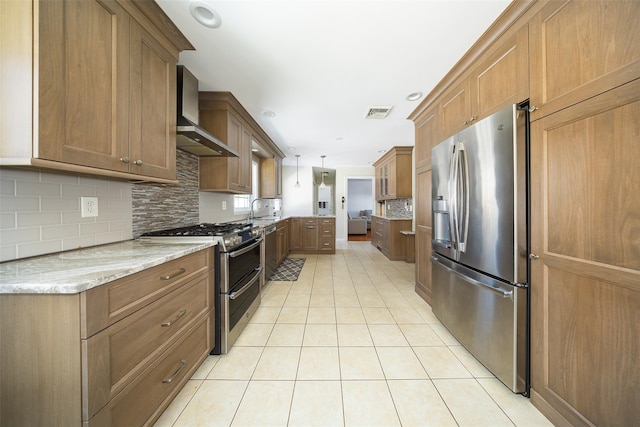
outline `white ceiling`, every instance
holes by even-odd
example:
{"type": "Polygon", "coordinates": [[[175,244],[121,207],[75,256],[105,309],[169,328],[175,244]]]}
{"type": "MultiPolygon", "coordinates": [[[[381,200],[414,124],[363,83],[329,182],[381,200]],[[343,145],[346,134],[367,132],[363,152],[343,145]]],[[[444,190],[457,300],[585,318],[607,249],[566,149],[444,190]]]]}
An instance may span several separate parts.
{"type": "Polygon", "coordinates": [[[300,166],[319,166],[324,155],[327,169],[342,166],[367,166],[380,157],[382,151],[397,145],[414,145],[414,125],[407,117],[421,101],[406,101],[406,95],[418,91],[427,94],[442,78],[508,5],[509,0],[376,0],[291,0],[287,1],[263,0],[206,1],[221,17],[222,25],[215,29],[205,27],[195,21],[189,12],[189,0],[156,0],[197,50],[181,52],[180,61],[198,78],[200,91],[230,91],[287,156],[284,165],[295,165],[295,154],[300,154],[300,166]],[[387,118],[380,120],[364,118],[371,106],[394,106],[387,118]],[[272,111],[277,115],[271,119],[261,115],[264,110],[272,111]]]}

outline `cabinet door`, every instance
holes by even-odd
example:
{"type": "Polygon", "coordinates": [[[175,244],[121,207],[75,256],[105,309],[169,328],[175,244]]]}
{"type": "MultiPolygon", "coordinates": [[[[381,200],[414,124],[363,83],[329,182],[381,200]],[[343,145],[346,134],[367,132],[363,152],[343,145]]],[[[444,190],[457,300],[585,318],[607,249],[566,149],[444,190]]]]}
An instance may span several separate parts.
{"type": "Polygon", "coordinates": [[[416,224],[415,230],[416,248],[415,258],[416,264],[416,289],[429,303],[431,298],[431,263],[430,259],[431,253],[432,227],[432,207],[431,194],[432,173],[431,168],[427,169],[426,168],[416,172],[416,210],[415,214],[416,224]]]}
{"type": "Polygon", "coordinates": [[[532,252],[539,258],[531,261],[531,381],[533,390],[564,417],[569,425],[635,425],[640,416],[637,391],[640,387],[638,332],[638,315],[640,308],[640,200],[638,193],[640,174],[637,157],[629,155],[638,151],[638,136],[640,132],[640,79],[533,122],[531,132],[531,184],[532,252]]]}
{"type": "Polygon", "coordinates": [[[252,144],[252,139],[250,129],[243,125],[239,152],[240,156],[239,158],[238,183],[240,192],[250,194],[252,190],[252,150],[251,152],[252,144]]]}
{"type": "Polygon", "coordinates": [[[291,251],[300,250],[302,247],[302,218],[293,218],[290,222],[290,247],[291,251]]]}
{"type": "Polygon", "coordinates": [[[386,183],[385,185],[386,193],[385,195],[387,199],[395,199],[397,196],[397,164],[395,156],[389,159],[385,166],[385,176],[386,183]]]}
{"type": "Polygon", "coordinates": [[[471,106],[472,110],[472,115],[479,119],[486,117],[510,104],[518,103],[527,100],[529,91],[528,76],[529,69],[528,62],[528,27],[525,26],[514,35],[504,41],[498,41],[498,46],[473,72],[470,85],[472,100],[471,106]]]}
{"type": "Polygon", "coordinates": [[[472,115],[470,102],[471,98],[470,94],[469,79],[466,79],[451,89],[443,98],[440,111],[441,129],[442,136],[447,137],[455,133],[476,119],[472,115]]]}
{"type": "Polygon", "coordinates": [[[420,119],[416,121],[416,137],[415,142],[416,164],[416,169],[421,168],[431,168],[431,148],[440,142],[439,104],[429,110],[422,114],[420,119]]]}
{"type": "Polygon", "coordinates": [[[318,228],[315,219],[308,219],[303,222],[301,231],[302,235],[302,250],[309,251],[313,251],[317,250],[318,246],[318,228]]]}
{"type": "Polygon", "coordinates": [[[176,115],[176,57],[169,52],[136,22],[131,21],[130,68],[130,115],[129,130],[130,172],[147,176],[171,179],[176,179],[176,152],[175,137],[176,115]]]}
{"type": "Polygon", "coordinates": [[[241,168],[241,159],[244,154],[242,148],[243,131],[241,122],[238,118],[227,112],[227,144],[239,153],[240,157],[231,157],[225,158],[228,164],[227,168],[228,180],[228,188],[238,191],[242,190],[242,186],[240,174],[241,168]]]}
{"type": "Polygon", "coordinates": [[[531,64],[530,77],[531,104],[539,108],[530,115],[532,121],[640,77],[640,1],[556,1],[550,3],[531,20],[530,27],[531,64]]]}
{"type": "Polygon", "coordinates": [[[378,165],[375,169],[375,177],[376,175],[375,184],[375,188],[376,200],[378,201],[382,200],[382,190],[383,186],[382,179],[382,167],[378,165]]]}
{"type": "Polygon", "coordinates": [[[34,157],[111,170],[126,172],[130,169],[126,160],[129,156],[128,142],[129,96],[129,15],[114,1],[96,1],[92,0],[68,2],[55,0],[38,2],[39,13],[38,132],[38,149],[34,157]]]}

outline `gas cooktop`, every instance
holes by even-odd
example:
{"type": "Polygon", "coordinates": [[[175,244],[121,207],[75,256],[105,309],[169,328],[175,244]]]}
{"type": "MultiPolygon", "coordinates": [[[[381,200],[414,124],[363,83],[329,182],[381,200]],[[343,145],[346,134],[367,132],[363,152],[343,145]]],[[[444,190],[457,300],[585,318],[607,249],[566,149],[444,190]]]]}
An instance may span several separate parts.
{"type": "Polygon", "coordinates": [[[144,241],[168,243],[193,243],[211,241],[217,241],[221,247],[221,251],[225,252],[235,248],[250,240],[255,240],[260,236],[260,232],[258,228],[254,227],[252,223],[234,222],[236,223],[203,223],[190,226],[180,227],[149,232],[145,233],[140,236],[140,241],[144,241]]]}

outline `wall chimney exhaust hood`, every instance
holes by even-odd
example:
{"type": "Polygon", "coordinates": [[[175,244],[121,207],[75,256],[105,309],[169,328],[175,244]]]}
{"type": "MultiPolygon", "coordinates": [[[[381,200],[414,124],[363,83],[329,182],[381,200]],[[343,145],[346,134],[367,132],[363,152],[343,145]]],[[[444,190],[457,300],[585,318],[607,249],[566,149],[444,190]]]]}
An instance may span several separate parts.
{"type": "Polygon", "coordinates": [[[209,156],[226,157],[239,157],[239,153],[199,126],[198,125],[199,108],[198,105],[198,82],[194,75],[182,65],[177,65],[177,127],[176,144],[178,148],[201,157],[209,156]]]}

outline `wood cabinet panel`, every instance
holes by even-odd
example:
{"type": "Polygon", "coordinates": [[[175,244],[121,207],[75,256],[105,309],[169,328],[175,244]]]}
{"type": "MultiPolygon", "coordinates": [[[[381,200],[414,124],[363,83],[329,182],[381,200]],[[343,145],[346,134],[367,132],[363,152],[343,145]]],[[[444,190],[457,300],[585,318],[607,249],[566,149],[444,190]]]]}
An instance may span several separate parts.
{"type": "Polygon", "coordinates": [[[440,115],[442,136],[447,137],[457,132],[476,119],[476,117],[472,116],[470,86],[470,79],[465,79],[453,87],[442,97],[440,115]]]}
{"type": "Polygon", "coordinates": [[[431,149],[440,142],[440,121],[439,110],[440,106],[436,105],[419,116],[415,122],[416,133],[415,140],[415,151],[416,155],[415,164],[416,169],[425,168],[431,169],[431,149]]]}
{"type": "Polygon", "coordinates": [[[375,168],[376,182],[376,200],[383,200],[403,198],[408,198],[412,197],[412,181],[411,172],[413,168],[412,157],[413,147],[403,147],[397,146],[392,148],[373,164],[375,168]]]}
{"type": "Polygon", "coordinates": [[[531,131],[532,175],[532,252],[540,258],[531,262],[532,378],[533,401],[542,400],[573,425],[632,425],[640,416],[640,400],[631,390],[640,388],[640,376],[635,366],[640,354],[635,325],[640,308],[640,199],[628,196],[637,193],[640,180],[637,163],[628,153],[636,149],[640,127],[637,118],[640,113],[640,79],[533,122],[531,131]]]}
{"type": "Polygon", "coordinates": [[[412,230],[412,219],[389,219],[376,216],[372,216],[372,245],[382,252],[385,256],[391,260],[404,260],[406,255],[406,238],[399,231],[408,231],[412,230]]]}
{"type": "Polygon", "coordinates": [[[531,104],[539,108],[531,114],[531,119],[535,120],[632,80],[640,77],[640,27],[640,3],[636,1],[552,1],[531,20],[530,27],[531,64],[531,104]]]}
{"type": "Polygon", "coordinates": [[[292,218],[290,223],[291,229],[290,248],[291,252],[304,253],[335,253],[335,218],[299,217],[297,218],[292,218]]]}
{"type": "Polygon", "coordinates": [[[432,172],[429,164],[429,169],[421,169],[416,172],[416,238],[416,291],[430,303],[431,294],[431,263],[430,259],[431,253],[432,227],[432,203],[431,196],[432,172]]]}
{"type": "Polygon", "coordinates": [[[269,198],[277,198],[282,197],[282,158],[275,156],[261,159],[260,166],[260,197],[269,198]]]}

